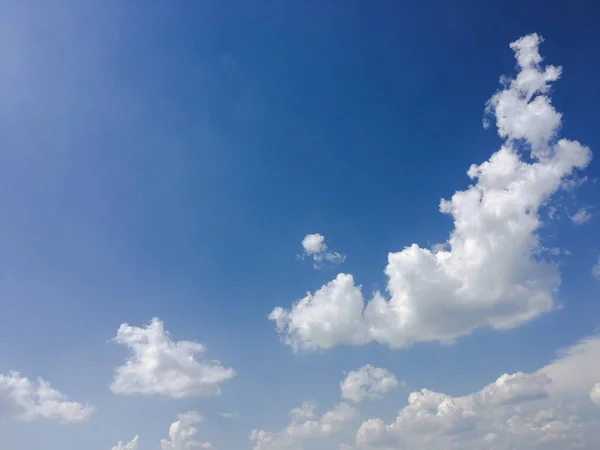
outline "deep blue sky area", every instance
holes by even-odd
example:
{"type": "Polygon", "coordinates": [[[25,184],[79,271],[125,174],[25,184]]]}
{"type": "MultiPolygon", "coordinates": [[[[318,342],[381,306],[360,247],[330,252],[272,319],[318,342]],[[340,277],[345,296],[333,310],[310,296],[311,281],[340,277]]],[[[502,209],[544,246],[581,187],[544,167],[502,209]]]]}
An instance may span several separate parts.
{"type": "Polygon", "coordinates": [[[103,450],[140,433],[144,450],[155,448],[179,413],[195,409],[207,416],[199,432],[221,450],[253,447],[248,438],[251,429],[281,430],[289,421],[287,411],[314,397],[321,412],[338,401],[342,374],[368,363],[388,368],[408,383],[383,402],[383,419],[391,421],[411,391],[425,387],[454,395],[472,393],[506,372],[533,371],[551,361],[556,351],[594,333],[598,324],[600,283],[590,273],[600,253],[598,230],[600,168],[595,159],[583,173],[588,181],[574,191],[556,195],[559,218],[545,223],[539,232],[546,246],[566,248],[572,253],[554,258],[563,280],[555,299],[564,306],[513,330],[479,330],[450,346],[425,342],[401,351],[376,344],[297,354],[281,342],[267,316],[275,306],[286,306],[333,279],[338,272],[352,273],[367,298],[374,289],[385,291],[387,254],[415,243],[425,248],[448,238],[453,218],[439,213],[439,200],[469,186],[468,166],[481,163],[502,145],[494,127],[482,127],[486,102],[500,87],[500,75],[514,75],[515,61],[509,43],[534,31],[545,38],[540,48],[545,63],[563,66],[563,76],[552,87],[552,105],[564,114],[561,135],[579,141],[597,152],[600,94],[600,1],[543,1],[270,1],[9,1],[0,4],[0,374],[15,370],[35,381],[39,375],[73,399],[98,406],[88,423],[63,425],[48,421],[22,422],[0,428],[0,447],[9,450],[81,448],[103,450]],[[149,396],[114,396],[108,389],[114,369],[127,358],[126,349],[112,342],[120,323],[142,325],[159,316],[175,340],[198,340],[208,347],[207,356],[236,369],[237,377],[223,384],[221,396],[178,400],[149,396]],[[315,271],[309,261],[295,258],[307,233],[323,233],[330,248],[347,255],[344,265],[315,271]],[[593,215],[589,223],[577,227],[568,218],[583,207],[593,215]],[[215,413],[236,410],[238,418],[226,422],[215,413]]]}

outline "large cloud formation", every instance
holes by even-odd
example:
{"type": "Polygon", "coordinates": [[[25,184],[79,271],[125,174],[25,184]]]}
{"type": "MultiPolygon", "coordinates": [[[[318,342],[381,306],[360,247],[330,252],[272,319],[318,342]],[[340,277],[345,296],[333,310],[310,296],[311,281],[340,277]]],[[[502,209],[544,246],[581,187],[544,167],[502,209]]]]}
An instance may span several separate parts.
{"type": "Polygon", "coordinates": [[[52,387],[50,383],[39,377],[36,383],[14,371],[6,375],[0,374],[0,418],[8,418],[25,421],[41,419],[57,420],[63,422],[81,422],[87,420],[94,413],[95,407],[68,400],[65,395],[52,387]]]}
{"type": "Polygon", "coordinates": [[[475,182],[465,190],[455,192],[451,199],[440,201],[440,212],[452,215],[454,226],[447,242],[431,250],[414,244],[389,255],[386,269],[388,300],[377,291],[368,303],[351,274],[340,274],[332,281],[298,301],[289,309],[276,307],[268,317],[274,321],[283,341],[297,350],[327,349],[340,344],[360,345],[373,341],[395,348],[407,346],[419,341],[451,342],[481,327],[504,329],[516,327],[555,308],[553,294],[560,285],[560,275],[556,267],[541,256],[543,248],[537,233],[541,225],[539,211],[552,194],[563,188],[577,169],[585,169],[591,158],[590,150],[576,141],[556,138],[561,122],[561,114],[554,109],[549,96],[550,84],[561,76],[561,67],[543,66],[538,47],[542,40],[537,34],[530,34],[512,43],[519,70],[514,79],[502,78],[503,88],[488,101],[487,111],[495,116],[498,133],[506,142],[483,164],[471,166],[466,174],[475,182]]]}
{"type": "Polygon", "coordinates": [[[122,323],[115,339],[119,344],[125,345],[131,349],[132,354],[125,364],[116,369],[111,389],[115,394],[157,394],[178,398],[217,395],[221,392],[219,384],[236,376],[233,369],[223,367],[218,360],[199,360],[198,356],[205,352],[205,348],[201,343],[189,341],[173,341],[159,319],[155,318],[146,327],[137,327],[122,323]]]}
{"type": "Polygon", "coordinates": [[[406,405],[392,423],[386,424],[382,419],[374,418],[364,421],[356,434],[356,447],[366,450],[404,450],[459,450],[541,449],[556,450],[568,448],[593,449],[600,436],[600,408],[593,403],[600,403],[598,396],[600,375],[600,338],[585,339],[564,352],[560,358],[534,373],[505,374],[479,391],[465,396],[456,397],[424,389],[410,394],[406,405]]]}

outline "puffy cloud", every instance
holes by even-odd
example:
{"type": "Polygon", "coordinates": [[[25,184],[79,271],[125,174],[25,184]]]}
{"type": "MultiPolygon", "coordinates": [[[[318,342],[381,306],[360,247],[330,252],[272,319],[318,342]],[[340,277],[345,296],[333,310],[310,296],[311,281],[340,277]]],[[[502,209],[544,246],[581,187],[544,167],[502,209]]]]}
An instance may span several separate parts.
{"type": "Polygon", "coordinates": [[[591,220],[592,216],[590,212],[587,209],[583,208],[577,211],[574,215],[570,216],[572,222],[576,224],[577,225],[581,225],[591,220]]]}
{"type": "Polygon", "coordinates": [[[319,418],[315,417],[315,403],[311,401],[305,403],[289,412],[292,417],[291,425],[279,432],[270,432],[262,430],[255,430],[251,432],[250,438],[254,443],[254,450],[284,450],[303,449],[302,444],[305,440],[328,437],[339,431],[347,424],[358,418],[358,411],[345,403],[339,403],[319,418]]]}
{"type": "Polygon", "coordinates": [[[316,233],[306,235],[302,241],[302,245],[304,253],[298,257],[303,258],[307,256],[313,258],[313,265],[315,269],[320,269],[326,261],[335,265],[343,263],[345,259],[345,256],[337,252],[328,251],[328,247],[325,243],[325,237],[320,234],[316,233]]]}
{"type": "Polygon", "coordinates": [[[600,393],[600,384],[593,385],[591,381],[600,379],[600,337],[584,340],[567,350],[556,360],[534,373],[518,373],[511,375],[503,375],[479,391],[462,397],[456,397],[424,389],[410,394],[406,405],[392,423],[388,424],[378,418],[372,418],[363,422],[356,434],[356,444],[359,449],[392,449],[437,450],[468,449],[473,450],[514,448],[519,449],[553,449],[573,448],[592,449],[600,436],[600,413],[588,409],[589,399],[600,393]]]}
{"type": "Polygon", "coordinates": [[[349,372],[346,378],[339,384],[342,392],[342,398],[353,402],[358,403],[366,399],[375,399],[398,386],[399,382],[394,375],[386,369],[382,368],[377,368],[371,365],[366,365],[355,371],[349,372]]]}
{"type": "Polygon", "coordinates": [[[136,435],[130,442],[125,443],[121,441],[118,442],[117,445],[112,448],[112,450],[138,450],[139,438],[140,437],[136,435]]]}
{"type": "Polygon", "coordinates": [[[233,369],[223,367],[218,360],[201,360],[197,357],[205,352],[205,347],[201,343],[190,341],[173,341],[160,320],[154,318],[148,326],[137,327],[126,324],[120,325],[115,341],[132,349],[132,354],[125,364],[116,369],[111,387],[112,392],[119,394],[159,394],[178,398],[217,395],[221,393],[220,384],[236,375],[233,369]]]}
{"type": "Polygon", "coordinates": [[[589,395],[592,402],[598,405],[600,405],[600,383],[596,383],[590,392],[589,395]]]}
{"type": "Polygon", "coordinates": [[[600,278],[600,255],[599,255],[596,262],[592,268],[592,275],[596,278],[600,278]]]}
{"type": "Polygon", "coordinates": [[[201,442],[194,440],[198,430],[192,425],[200,423],[203,419],[201,415],[197,412],[193,411],[184,414],[180,414],[177,421],[171,424],[169,431],[169,439],[165,439],[161,440],[161,450],[186,450],[194,448],[211,449],[213,448],[212,444],[205,442],[201,442]]]}
{"type": "Polygon", "coordinates": [[[40,378],[35,383],[15,372],[11,372],[7,375],[0,374],[0,415],[6,415],[11,418],[24,421],[31,421],[39,419],[57,420],[63,422],[81,422],[86,420],[93,414],[95,407],[68,400],[65,395],[51,387],[50,383],[40,378]]]}
{"type": "Polygon", "coordinates": [[[471,166],[466,174],[475,182],[465,190],[455,192],[451,199],[440,201],[440,212],[453,216],[454,226],[447,242],[431,250],[414,244],[389,255],[386,270],[389,300],[377,291],[367,303],[363,297],[360,285],[355,285],[352,275],[341,274],[313,294],[308,294],[287,309],[277,306],[270,315],[283,341],[297,350],[327,349],[340,344],[358,345],[376,341],[394,348],[404,347],[418,341],[451,342],[477,328],[507,329],[523,324],[555,308],[553,295],[560,285],[560,275],[556,266],[545,258],[538,232],[542,222],[539,212],[553,193],[567,186],[576,170],[586,168],[591,158],[591,151],[576,141],[555,138],[561,122],[561,114],[554,109],[548,95],[551,82],[559,78],[562,69],[552,66],[542,67],[538,48],[541,38],[533,33],[511,44],[520,69],[515,79],[502,78],[503,86],[487,103],[487,111],[495,116],[499,135],[506,140],[501,148],[482,164],[471,166]],[[530,158],[523,158],[522,153],[528,150],[530,158]]]}

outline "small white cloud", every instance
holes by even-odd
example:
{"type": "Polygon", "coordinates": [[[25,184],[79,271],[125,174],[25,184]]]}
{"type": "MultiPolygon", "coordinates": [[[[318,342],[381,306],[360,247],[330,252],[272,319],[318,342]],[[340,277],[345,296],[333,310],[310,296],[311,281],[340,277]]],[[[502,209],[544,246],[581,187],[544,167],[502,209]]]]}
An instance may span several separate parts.
{"type": "Polygon", "coordinates": [[[221,392],[220,383],[235,377],[234,369],[223,367],[219,361],[197,359],[206,349],[201,343],[190,341],[173,341],[160,320],[155,317],[148,326],[137,327],[126,324],[121,324],[115,339],[118,343],[129,347],[132,354],[125,364],[116,369],[110,390],[117,394],[158,394],[178,398],[217,395],[221,392]]]}
{"type": "Polygon", "coordinates": [[[321,268],[326,261],[334,265],[342,264],[346,257],[340,253],[328,251],[328,247],[325,243],[325,237],[320,234],[316,233],[306,235],[302,241],[302,246],[304,250],[304,254],[298,256],[302,258],[307,256],[313,258],[313,266],[317,269],[321,268]]]}
{"type": "Polygon", "coordinates": [[[201,415],[197,412],[193,411],[184,414],[180,414],[177,421],[171,424],[169,431],[169,439],[165,439],[161,440],[161,450],[188,450],[192,448],[212,449],[213,448],[212,444],[205,442],[201,442],[194,440],[198,431],[193,425],[200,423],[203,419],[201,415]]]}
{"type": "Polygon", "coordinates": [[[591,213],[590,213],[587,209],[583,208],[579,210],[573,215],[571,216],[570,217],[573,223],[577,225],[581,225],[588,222],[592,217],[591,213]]]}
{"type": "Polygon", "coordinates": [[[595,264],[592,268],[592,275],[596,278],[600,278],[600,255],[599,255],[595,264]]]}
{"type": "Polygon", "coordinates": [[[303,403],[299,408],[294,409],[289,413],[292,417],[292,422],[288,427],[281,431],[277,432],[270,432],[262,430],[252,430],[250,438],[254,443],[253,450],[276,450],[299,449],[303,448],[302,444],[305,440],[323,438],[330,436],[338,432],[347,424],[358,418],[358,411],[345,403],[341,403],[336,405],[329,411],[324,414],[320,418],[316,418],[314,413],[315,407],[315,403],[312,401],[303,403]]]}
{"type": "Polygon", "coordinates": [[[12,372],[7,375],[0,374],[0,408],[8,407],[7,411],[0,410],[0,414],[24,421],[31,421],[39,419],[57,420],[63,422],[81,422],[86,420],[96,411],[94,407],[77,402],[69,401],[64,394],[52,388],[48,382],[39,378],[36,384],[16,372],[12,372]]]}
{"type": "Polygon", "coordinates": [[[383,394],[395,388],[400,384],[394,375],[386,369],[382,368],[377,368],[371,365],[366,365],[355,371],[349,372],[346,378],[339,384],[342,392],[342,398],[353,402],[358,403],[366,399],[374,399],[378,398],[383,394]]]}
{"type": "Polygon", "coordinates": [[[592,402],[600,406],[600,383],[596,383],[590,392],[589,395],[592,402]]]}
{"type": "Polygon", "coordinates": [[[237,417],[237,412],[218,412],[217,414],[221,417],[222,417],[226,419],[232,419],[237,417]]]}
{"type": "Polygon", "coordinates": [[[130,442],[124,443],[126,442],[119,441],[116,446],[113,447],[112,450],[138,450],[139,438],[140,437],[136,435],[130,442]]]}

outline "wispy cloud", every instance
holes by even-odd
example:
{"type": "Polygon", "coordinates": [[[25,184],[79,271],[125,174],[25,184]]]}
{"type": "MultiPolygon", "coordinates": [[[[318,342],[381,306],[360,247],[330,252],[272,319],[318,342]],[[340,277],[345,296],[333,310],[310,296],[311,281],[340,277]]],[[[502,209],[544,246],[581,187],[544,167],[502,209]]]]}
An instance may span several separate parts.
{"type": "Polygon", "coordinates": [[[592,275],[596,278],[600,278],[600,255],[599,255],[596,262],[592,268],[592,275]]]}
{"type": "Polygon", "coordinates": [[[580,208],[576,213],[569,217],[575,225],[581,225],[590,221],[592,217],[592,215],[589,211],[589,210],[585,208],[580,208]]]}

